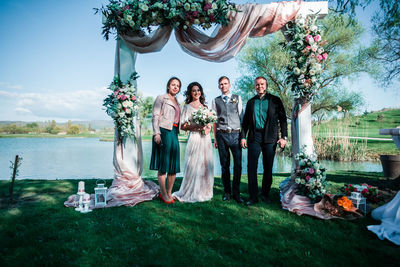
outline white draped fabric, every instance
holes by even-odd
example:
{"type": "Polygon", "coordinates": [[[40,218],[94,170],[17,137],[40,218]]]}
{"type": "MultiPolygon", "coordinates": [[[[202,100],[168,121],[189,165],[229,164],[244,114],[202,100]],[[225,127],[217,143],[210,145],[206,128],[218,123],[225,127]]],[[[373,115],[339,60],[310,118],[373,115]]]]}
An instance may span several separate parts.
{"type": "Polygon", "coordinates": [[[382,240],[386,238],[387,239],[397,245],[400,245],[400,190],[396,195],[393,200],[383,206],[379,207],[372,211],[372,217],[377,220],[381,220],[383,222],[379,225],[373,225],[367,226],[368,230],[373,232],[382,240]]]}

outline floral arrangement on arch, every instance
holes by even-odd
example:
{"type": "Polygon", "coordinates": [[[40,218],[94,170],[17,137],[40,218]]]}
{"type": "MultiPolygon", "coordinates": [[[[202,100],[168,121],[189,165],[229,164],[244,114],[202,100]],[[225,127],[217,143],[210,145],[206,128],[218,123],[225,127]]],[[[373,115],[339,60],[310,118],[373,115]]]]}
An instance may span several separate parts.
{"type": "Polygon", "coordinates": [[[112,82],[108,88],[113,92],[105,98],[103,105],[106,109],[106,113],[114,120],[114,124],[117,130],[118,134],[118,139],[122,140],[123,137],[127,137],[136,138],[135,134],[134,119],[138,113],[138,101],[135,95],[136,93],[136,89],[133,84],[133,80],[137,79],[136,73],[134,73],[128,82],[124,83],[120,80],[119,76],[115,76],[112,82]]]}
{"type": "Polygon", "coordinates": [[[175,27],[182,27],[184,30],[193,25],[197,25],[205,29],[210,28],[212,24],[228,25],[228,12],[232,10],[236,10],[235,4],[224,0],[110,0],[109,4],[99,9],[95,8],[96,13],[100,11],[103,15],[103,35],[107,41],[110,34],[114,31],[120,34],[125,34],[131,31],[135,32],[139,32],[144,29],[151,31],[151,26],[160,26],[171,25],[175,27]]]}
{"type": "Polygon", "coordinates": [[[284,34],[290,41],[287,42],[287,47],[290,57],[290,62],[287,68],[288,75],[287,82],[292,85],[292,89],[295,98],[306,98],[307,100],[311,100],[321,86],[321,75],[325,63],[328,57],[328,53],[324,50],[324,46],[328,43],[322,39],[322,32],[319,26],[316,25],[317,15],[310,15],[304,18],[299,16],[294,23],[288,24],[287,29],[284,34]]]}
{"type": "Polygon", "coordinates": [[[315,155],[309,156],[303,151],[302,151],[294,156],[298,162],[299,166],[294,172],[294,179],[296,184],[298,184],[298,193],[305,196],[309,197],[314,202],[318,201],[326,192],[327,181],[326,180],[326,169],[321,166],[315,155]]]}
{"type": "Polygon", "coordinates": [[[346,195],[351,195],[351,192],[358,192],[370,202],[373,203],[378,203],[381,199],[377,188],[372,186],[365,183],[360,185],[354,184],[348,184],[344,186],[344,190],[346,193],[346,195]]]}

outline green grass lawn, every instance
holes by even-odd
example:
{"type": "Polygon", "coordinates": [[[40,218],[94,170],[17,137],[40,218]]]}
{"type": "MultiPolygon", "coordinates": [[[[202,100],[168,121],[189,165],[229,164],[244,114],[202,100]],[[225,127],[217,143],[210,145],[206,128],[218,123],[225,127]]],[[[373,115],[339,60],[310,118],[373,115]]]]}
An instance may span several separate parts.
{"type": "MultiPolygon", "coordinates": [[[[369,224],[380,224],[369,216],[355,221],[333,220],[325,221],[307,216],[300,216],[280,209],[278,184],[290,174],[275,174],[271,193],[273,203],[268,205],[263,203],[250,207],[239,205],[232,201],[224,203],[221,199],[223,189],[220,178],[216,178],[215,183],[213,200],[205,203],[166,205],[158,200],[142,203],[134,207],[121,207],[96,210],[88,214],[81,214],[62,205],[68,196],[76,191],[78,180],[51,181],[35,180],[17,180],[14,188],[19,201],[11,206],[7,206],[5,198],[8,193],[8,181],[0,181],[1,206],[0,211],[0,266],[38,265],[59,266],[183,266],[187,265],[200,266],[396,266],[400,261],[400,248],[386,240],[382,241],[365,227],[369,224]]],[[[356,172],[345,172],[329,173],[328,178],[331,182],[331,188],[336,189],[347,183],[379,183],[384,178],[378,173],[356,172]]],[[[242,196],[247,197],[247,176],[242,179],[242,196]]],[[[86,180],[86,190],[92,192],[95,185],[95,180],[86,180]]],[[[179,188],[182,179],[176,179],[175,190],[179,188]]]]}

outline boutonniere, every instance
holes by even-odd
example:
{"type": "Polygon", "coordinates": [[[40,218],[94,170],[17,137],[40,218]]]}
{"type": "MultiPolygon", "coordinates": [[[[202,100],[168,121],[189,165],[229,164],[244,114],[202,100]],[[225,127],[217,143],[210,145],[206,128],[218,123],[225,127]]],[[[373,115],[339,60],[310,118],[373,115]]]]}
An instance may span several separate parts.
{"type": "Polygon", "coordinates": [[[231,98],[231,101],[229,102],[234,103],[238,103],[238,99],[236,98],[231,98]]]}

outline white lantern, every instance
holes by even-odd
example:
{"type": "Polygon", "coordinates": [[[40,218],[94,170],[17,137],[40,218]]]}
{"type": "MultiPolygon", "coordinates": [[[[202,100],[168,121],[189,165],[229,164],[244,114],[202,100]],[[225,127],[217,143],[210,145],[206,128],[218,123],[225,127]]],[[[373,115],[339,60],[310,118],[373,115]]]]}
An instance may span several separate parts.
{"type": "Polygon", "coordinates": [[[93,211],[89,209],[90,199],[90,194],[86,193],[85,193],[83,197],[83,203],[84,207],[83,208],[81,211],[81,213],[87,213],[93,211]]]}
{"type": "Polygon", "coordinates": [[[95,192],[95,207],[98,208],[105,207],[107,203],[107,187],[105,187],[105,181],[103,180],[97,180],[96,183],[97,187],[94,188],[95,192]]]}
{"type": "Polygon", "coordinates": [[[78,203],[78,207],[74,209],[77,211],[82,211],[83,209],[83,197],[85,193],[85,183],[82,181],[81,180],[78,184],[78,190],[77,194],[79,197],[78,203]]]}
{"type": "Polygon", "coordinates": [[[355,207],[359,209],[365,214],[366,214],[367,209],[366,202],[366,198],[362,197],[361,193],[357,192],[352,192],[350,198],[350,199],[355,207]]]}

